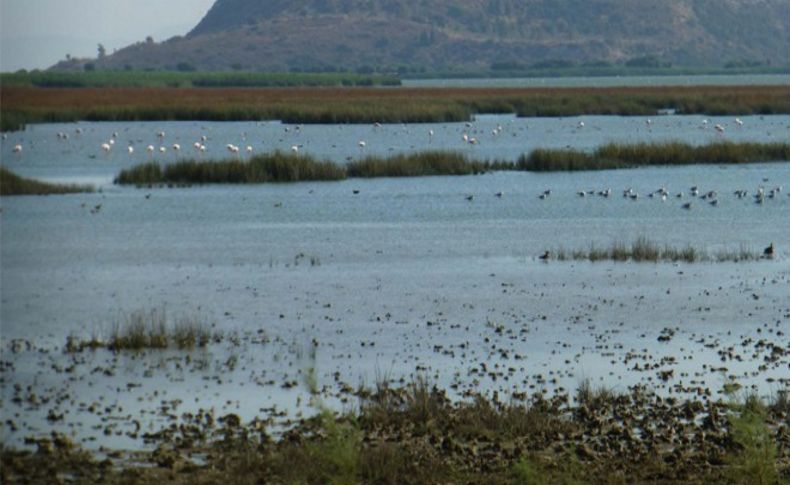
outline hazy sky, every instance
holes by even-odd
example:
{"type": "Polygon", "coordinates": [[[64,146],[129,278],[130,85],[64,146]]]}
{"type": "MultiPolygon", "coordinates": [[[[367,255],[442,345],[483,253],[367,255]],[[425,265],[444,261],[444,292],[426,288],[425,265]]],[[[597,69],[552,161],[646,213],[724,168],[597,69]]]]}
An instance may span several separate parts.
{"type": "Polygon", "coordinates": [[[98,43],[105,45],[108,53],[137,41],[142,41],[149,35],[160,41],[176,35],[183,35],[195,26],[213,4],[215,0],[0,0],[0,70],[6,72],[21,69],[46,68],[65,58],[67,53],[75,57],[96,57],[98,43]]]}

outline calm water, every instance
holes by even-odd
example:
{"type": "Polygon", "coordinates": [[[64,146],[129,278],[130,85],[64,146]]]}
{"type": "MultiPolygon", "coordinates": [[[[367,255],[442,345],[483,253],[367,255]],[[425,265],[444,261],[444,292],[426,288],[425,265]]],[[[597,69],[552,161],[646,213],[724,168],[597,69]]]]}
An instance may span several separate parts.
{"type": "Polygon", "coordinates": [[[773,163],[743,166],[695,166],[565,174],[497,173],[477,176],[363,180],[255,186],[211,186],[182,189],[138,189],[111,185],[119,169],[147,160],[146,145],[169,147],[163,159],[175,160],[172,143],[182,144],[181,155],[194,153],[192,143],[206,135],[207,157],[226,157],[226,143],[252,147],[255,152],[301,146],[300,151],[341,162],[371,152],[384,154],[430,148],[459,150],[484,159],[512,159],[535,147],[591,148],[609,141],[683,140],[703,144],[717,139],[783,141],[790,139],[790,116],[745,117],[741,127],[731,118],[655,117],[649,126],[644,118],[597,117],[542,119],[482,116],[470,124],[355,126],[288,126],[277,123],[148,123],[37,125],[2,142],[2,163],[18,173],[47,180],[91,182],[103,189],[100,193],[63,196],[3,198],[0,218],[3,362],[3,414],[15,416],[18,432],[4,428],[4,441],[61,428],[89,443],[136,446],[124,436],[130,425],[120,417],[145,415],[144,428],[168,424],[156,410],[163,400],[179,400],[182,411],[211,407],[248,418],[273,405],[290,413],[310,412],[302,385],[305,368],[314,366],[327,400],[343,407],[335,393],[341,382],[353,387],[386,376],[396,379],[422,375],[458,393],[573,390],[585,377],[619,389],[641,383],[668,393],[693,394],[699,385],[716,391],[730,378],[768,394],[787,387],[788,358],[764,367],[763,353],[744,350],[745,358],[721,363],[720,348],[765,338],[787,347],[790,283],[787,242],[790,238],[790,163],[773,163]],[[165,308],[170,315],[199,315],[229,338],[182,361],[182,353],[154,353],[136,357],[97,352],[71,357],[60,351],[68,335],[101,336],[111,323],[138,309],[165,308]],[[547,248],[583,249],[642,236],[663,243],[715,251],[745,246],[759,251],[773,240],[779,253],[774,261],[719,264],[543,263],[536,258],[547,248]],[[780,187],[784,189],[762,205],[733,196],[734,190],[780,187]],[[44,406],[12,405],[15,383],[51,400],[44,406]],[[634,372],[634,362],[661,362],[675,370],[675,379],[663,383],[654,372],[634,372]],[[692,186],[719,192],[717,207],[697,198],[690,212],[681,208],[692,186]],[[120,418],[109,436],[102,432],[108,418],[84,410],[94,401],[114,409],[108,415],[120,418]],[[664,328],[678,328],[674,340],[658,346],[656,339],[664,328]],[[577,196],[577,191],[612,189],[613,197],[577,196]],[[15,340],[32,341],[32,349],[9,352],[15,340]],[[648,194],[663,186],[672,194],[665,202],[648,194]],[[116,133],[115,148],[106,155],[99,147],[116,133]],[[53,424],[44,418],[51,409],[67,416],[53,424]],[[620,196],[627,187],[641,194],[636,202],[620,196]],[[462,134],[479,138],[479,145],[463,144],[462,134]],[[315,360],[308,358],[311,341],[319,342],[315,360]],[[726,126],[724,136],[711,129],[716,122],[726,126]],[[21,156],[10,153],[17,142],[25,147],[21,156]],[[549,188],[553,194],[544,201],[537,196],[549,188]],[[296,389],[282,389],[282,382],[295,382],[296,389]],[[67,141],[57,140],[58,131],[70,134],[67,141]]]}

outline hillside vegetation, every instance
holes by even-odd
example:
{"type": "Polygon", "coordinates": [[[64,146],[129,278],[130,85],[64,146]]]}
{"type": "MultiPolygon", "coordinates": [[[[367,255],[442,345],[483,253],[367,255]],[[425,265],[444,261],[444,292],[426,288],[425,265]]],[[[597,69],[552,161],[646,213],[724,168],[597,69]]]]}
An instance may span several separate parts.
{"type": "MultiPolygon", "coordinates": [[[[309,70],[399,71],[406,73],[462,70],[467,71],[511,70],[571,65],[651,67],[684,66],[773,66],[790,64],[790,11],[785,0],[540,0],[288,0],[218,0],[204,18],[188,35],[159,42],[149,39],[92,62],[99,69],[265,70],[270,71],[309,70]]],[[[85,67],[83,62],[71,60],[57,66],[64,69],[85,67]]]]}

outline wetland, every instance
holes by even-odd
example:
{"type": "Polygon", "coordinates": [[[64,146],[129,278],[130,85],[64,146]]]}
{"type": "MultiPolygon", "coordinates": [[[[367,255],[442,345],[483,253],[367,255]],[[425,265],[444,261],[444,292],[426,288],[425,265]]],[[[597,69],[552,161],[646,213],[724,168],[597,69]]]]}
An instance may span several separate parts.
{"type": "Polygon", "coordinates": [[[92,185],[95,192],[62,195],[1,197],[3,479],[46,481],[50,470],[77,481],[217,480],[227,476],[267,481],[323,482],[336,477],[371,483],[413,481],[589,482],[706,480],[779,481],[788,479],[787,391],[790,272],[785,241],[790,240],[790,164],[776,160],[744,164],[697,163],[572,172],[490,171],[473,176],[387,177],[254,185],[208,184],[169,189],[112,183],[120,171],[155,161],[165,169],[186,159],[227,160],[229,144],[240,147],[239,162],[278,151],[323,160],[345,169],[370,157],[388,158],[436,150],[457,153],[470,161],[514,160],[534,150],[575,150],[586,155],[608,144],[683,143],[695,148],[723,142],[787,144],[790,117],[781,115],[675,115],[587,116],[529,118],[488,114],[453,123],[321,125],[275,122],[86,122],[31,125],[2,139],[2,168],[48,183],[92,185]],[[676,249],[680,257],[652,262],[541,258],[546,250],[589,251],[642,240],[650,247],[676,249]],[[143,337],[169,336],[170,345],[108,345],[141,317],[143,337]],[[689,262],[682,254],[685,247],[711,257],[689,262]],[[742,253],[756,256],[720,261],[714,255],[742,253]],[[171,318],[146,317],[161,309],[171,318]],[[772,242],[772,259],[760,257],[772,242]]]}

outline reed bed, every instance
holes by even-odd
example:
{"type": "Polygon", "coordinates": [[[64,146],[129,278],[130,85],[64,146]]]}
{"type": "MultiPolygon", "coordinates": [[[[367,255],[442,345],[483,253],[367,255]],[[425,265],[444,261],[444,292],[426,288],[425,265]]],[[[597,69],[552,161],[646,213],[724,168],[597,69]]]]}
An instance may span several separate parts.
{"type": "Polygon", "coordinates": [[[347,173],[350,178],[401,177],[429,176],[440,175],[466,175],[479,174],[491,170],[499,170],[510,166],[502,163],[496,164],[472,160],[460,153],[440,151],[430,151],[414,154],[385,157],[368,156],[358,161],[347,164],[347,173]]]}
{"type": "Polygon", "coordinates": [[[568,171],[614,169],[642,166],[684,165],[695,164],[736,164],[790,160],[790,143],[755,143],[722,141],[700,146],[696,146],[679,142],[626,144],[609,143],[600,147],[591,153],[568,149],[538,149],[520,157],[517,164],[518,169],[528,171],[568,171]]]}
{"type": "Polygon", "coordinates": [[[22,177],[0,166],[0,196],[25,195],[48,195],[93,192],[94,187],[86,185],[52,184],[22,177]]]}
{"type": "Polygon", "coordinates": [[[239,160],[209,161],[187,160],[168,165],[150,162],[122,171],[115,180],[116,185],[158,185],[277,183],[307,181],[332,181],[356,178],[450,175],[467,175],[483,173],[489,170],[500,170],[513,167],[513,164],[472,161],[460,153],[435,151],[408,155],[398,155],[388,158],[368,157],[345,166],[326,161],[320,161],[308,155],[278,152],[254,156],[248,161],[239,160]]]}
{"type": "Polygon", "coordinates": [[[318,161],[309,156],[279,152],[254,156],[248,161],[237,160],[211,161],[186,160],[168,165],[161,165],[156,162],[145,163],[122,171],[115,180],[116,184],[152,185],[169,184],[238,184],[341,180],[347,178],[344,167],[325,161],[318,161]]]}
{"type": "Polygon", "coordinates": [[[247,161],[240,159],[203,161],[185,160],[171,164],[149,162],[122,171],[115,180],[116,185],[161,185],[274,183],[308,181],[334,181],[349,178],[406,177],[445,175],[469,175],[495,171],[546,171],[612,169],[649,165],[672,165],[696,163],[749,163],[767,161],[790,160],[790,143],[742,143],[720,142],[700,147],[679,143],[621,145],[611,144],[601,147],[592,154],[571,150],[555,150],[537,149],[515,162],[474,160],[461,153],[452,151],[429,151],[385,157],[369,156],[345,165],[319,160],[307,154],[276,152],[254,156],[247,161]]]}
{"type": "Polygon", "coordinates": [[[276,120],[292,123],[452,122],[467,121],[479,113],[509,113],[524,117],[594,115],[654,115],[658,110],[671,109],[680,114],[704,113],[709,115],[790,114],[790,86],[729,86],[605,88],[382,88],[375,87],[328,88],[148,88],[43,88],[3,84],[0,88],[3,131],[28,123],[80,121],[147,121],[170,120],[249,121],[276,120]]]}
{"type": "Polygon", "coordinates": [[[562,261],[608,261],[623,262],[627,261],[640,262],[683,262],[687,263],[710,262],[735,262],[756,261],[764,258],[762,252],[755,251],[744,245],[732,250],[723,249],[714,252],[698,249],[690,245],[682,247],[675,247],[668,245],[663,246],[645,237],[639,237],[630,244],[615,240],[609,247],[600,247],[593,244],[586,250],[567,250],[561,247],[552,251],[547,251],[547,259],[562,261]]]}

